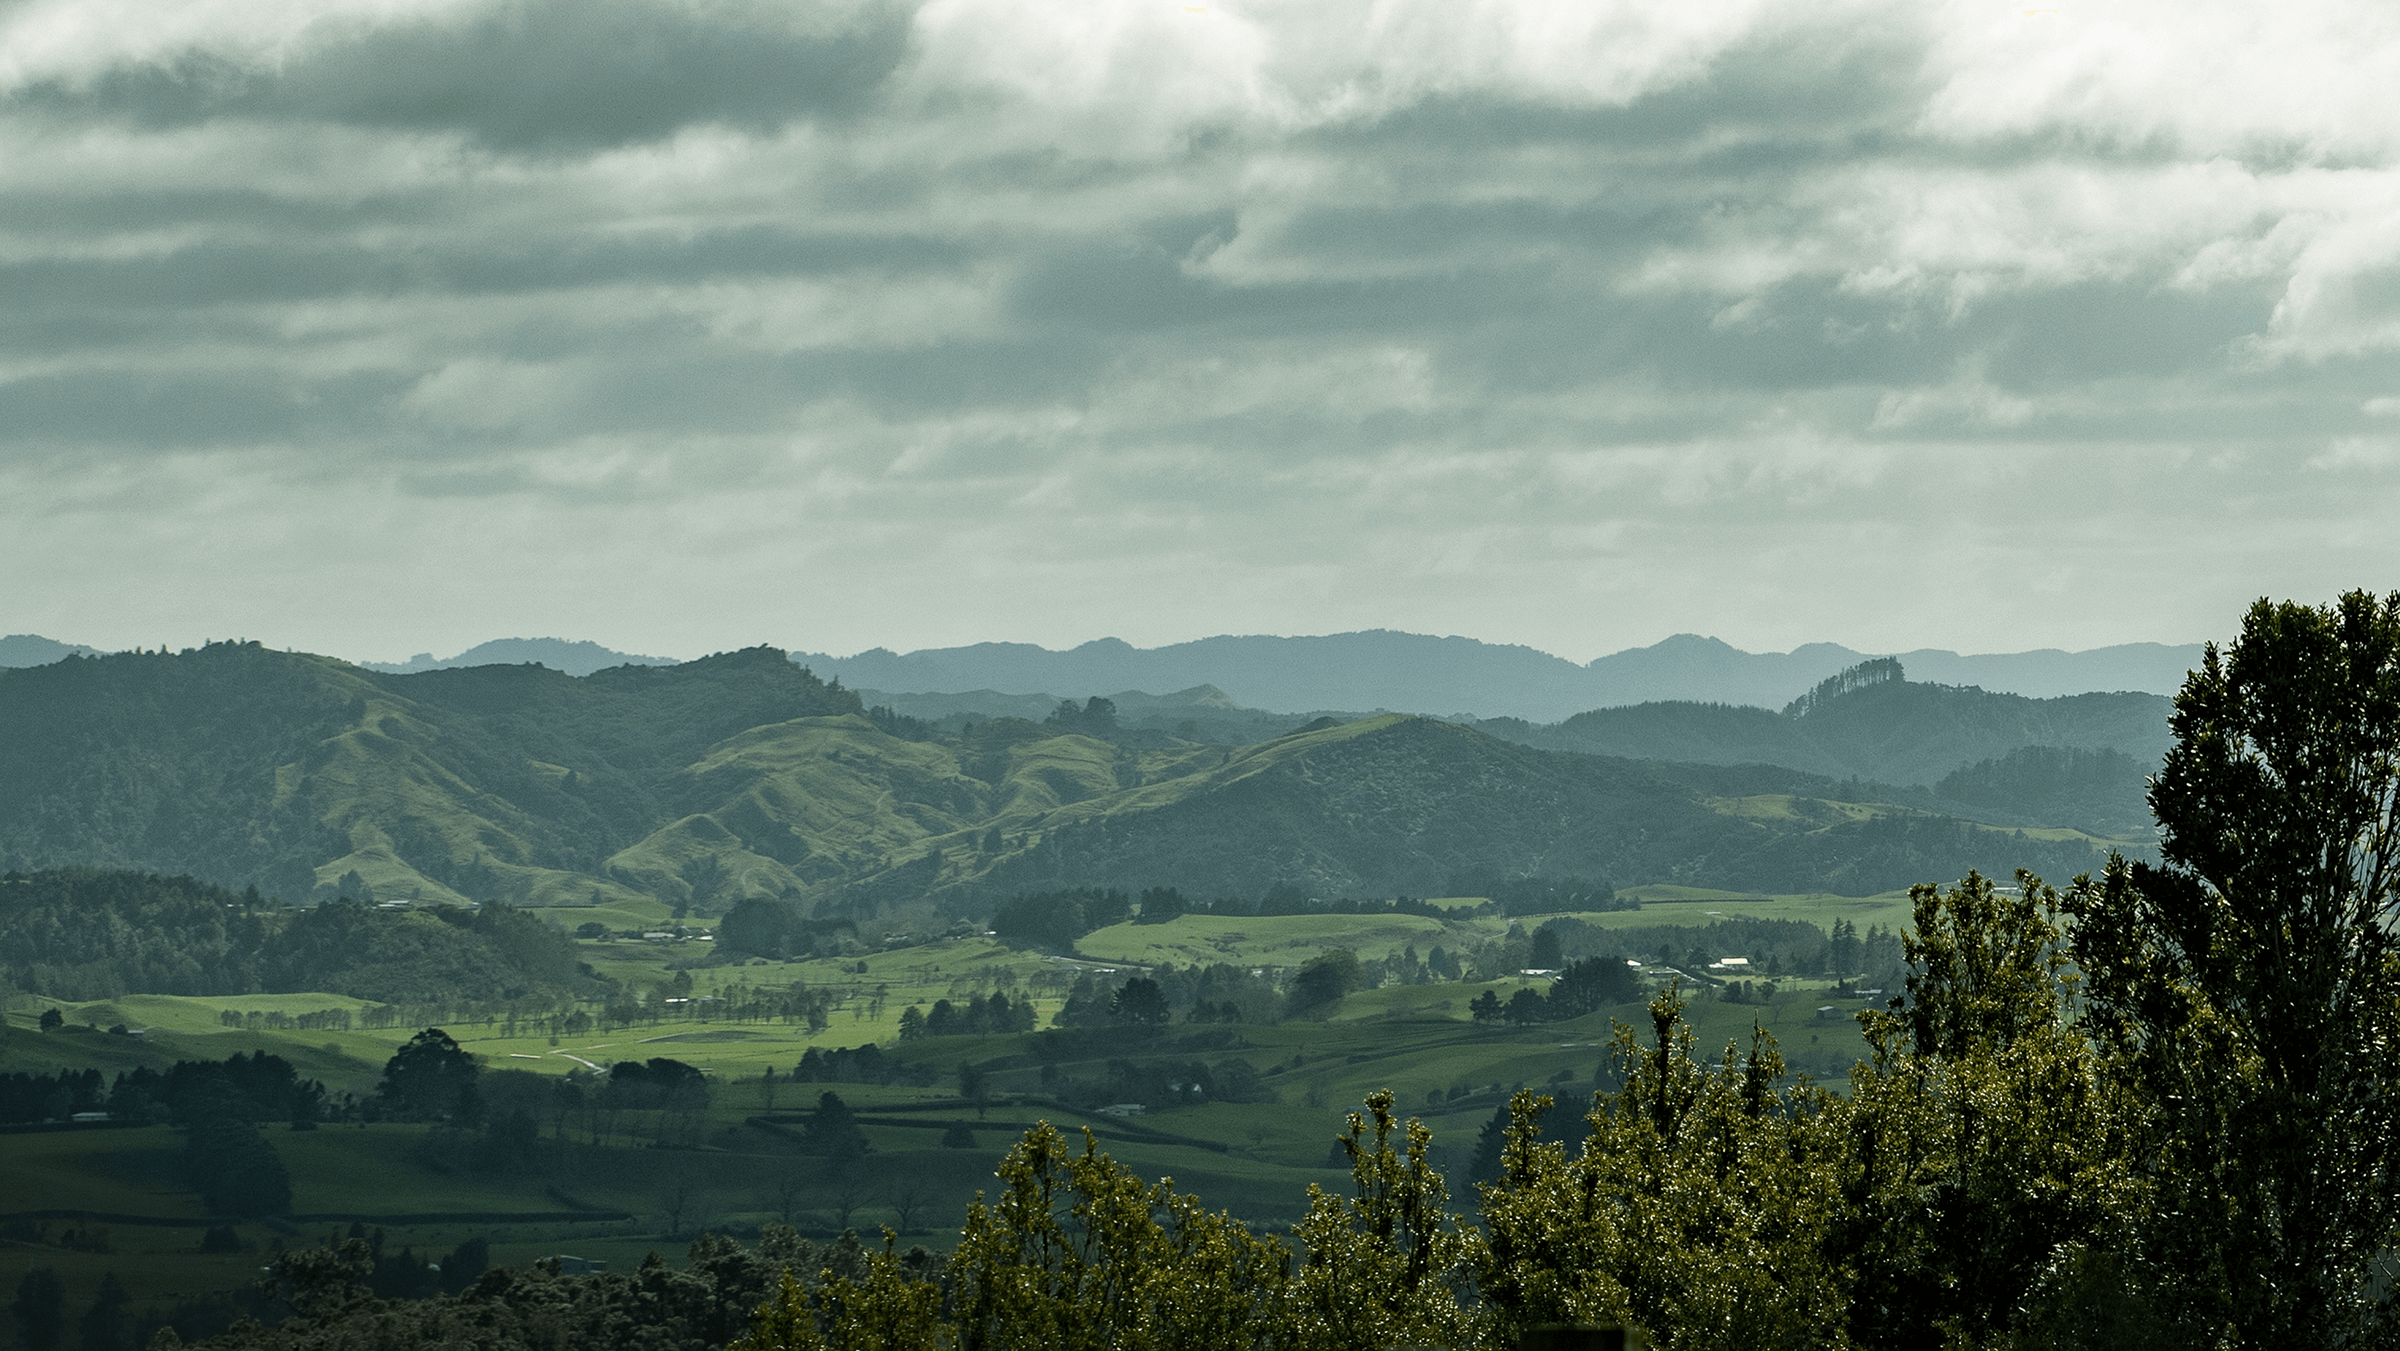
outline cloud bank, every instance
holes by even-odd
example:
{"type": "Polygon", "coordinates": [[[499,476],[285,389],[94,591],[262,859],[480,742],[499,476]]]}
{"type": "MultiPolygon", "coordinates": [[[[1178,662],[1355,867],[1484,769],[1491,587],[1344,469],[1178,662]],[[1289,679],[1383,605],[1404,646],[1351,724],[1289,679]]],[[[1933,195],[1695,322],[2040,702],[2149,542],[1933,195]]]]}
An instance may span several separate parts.
{"type": "Polygon", "coordinates": [[[2400,12],[2380,3],[1996,5],[1509,3],[770,3],[523,0],[22,0],[0,9],[0,549],[10,627],[120,644],[242,635],[375,657],[536,630],[684,654],[766,639],[816,650],[1393,627],[1525,642],[1580,659],[1698,627],[1749,647],[2069,647],[2225,633],[2248,598],[2400,584],[2388,521],[2400,463],[2400,12]]]}

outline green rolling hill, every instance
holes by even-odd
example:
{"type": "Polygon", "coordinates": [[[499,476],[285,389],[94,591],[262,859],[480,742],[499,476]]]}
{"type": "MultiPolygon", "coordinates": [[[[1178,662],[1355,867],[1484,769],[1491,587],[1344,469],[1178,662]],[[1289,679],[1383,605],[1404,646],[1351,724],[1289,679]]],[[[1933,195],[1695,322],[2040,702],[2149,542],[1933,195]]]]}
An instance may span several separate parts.
{"type": "MultiPolygon", "coordinates": [[[[2103,787],[2112,762],[1999,762],[1948,786],[1958,802],[1779,766],[1672,763],[1517,744],[1453,723],[1392,715],[1311,726],[1252,746],[1227,747],[1000,717],[951,734],[878,712],[765,647],[672,666],[620,666],[577,678],[531,664],[384,674],[320,657],[225,643],[194,651],[83,657],[0,673],[0,869],[102,864],[183,873],[284,898],[606,907],[613,914],[720,913],[747,896],[857,917],[920,906],[969,915],[1020,889],[1173,885],[1198,895],[1255,895],[1278,885],[1318,895],[1440,894],[1463,878],[1542,876],[1855,895],[2025,863],[2062,876],[2094,866],[2103,831],[2040,818],[2043,774],[2079,773],[2103,787]]],[[[1874,704],[1941,688],[1894,683],[1829,698],[1799,724],[1877,723],[1874,704]]]]}

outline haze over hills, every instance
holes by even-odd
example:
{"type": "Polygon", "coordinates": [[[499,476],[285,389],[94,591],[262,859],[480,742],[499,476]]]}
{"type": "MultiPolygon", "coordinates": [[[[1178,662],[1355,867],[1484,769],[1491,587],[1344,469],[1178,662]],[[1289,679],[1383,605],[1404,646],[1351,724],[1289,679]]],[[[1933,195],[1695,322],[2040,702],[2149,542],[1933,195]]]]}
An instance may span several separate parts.
{"type": "MultiPolygon", "coordinates": [[[[1869,655],[1835,644],[1808,644],[1787,653],[1748,653],[1712,638],[1683,635],[1579,664],[1527,647],[1377,630],[1306,637],[1225,636],[1142,650],[1112,637],[1060,652],[1028,644],[990,643],[901,654],[879,648],[845,657],[801,651],[793,657],[817,673],[924,717],[905,701],[925,695],[991,696],[990,701],[1038,696],[1048,703],[1108,691],[1166,693],[1212,686],[1229,706],[1289,713],[1381,710],[1553,722],[1590,710],[1669,700],[1776,708],[1869,655]]],[[[2135,643],[2072,653],[2053,650],[1975,656],[1930,649],[1897,654],[1915,680],[2043,698],[2091,692],[2134,691],[2171,695],[2199,659],[2200,646],[2135,643]]],[[[496,639],[444,660],[423,653],[404,663],[360,663],[368,670],[399,674],[477,665],[534,662],[578,677],[615,665],[665,665],[670,659],[618,652],[584,640],[496,639]]],[[[87,649],[24,635],[0,641],[0,666],[36,666],[87,649]]],[[[929,714],[936,717],[971,705],[947,704],[929,714]]]]}
{"type": "Polygon", "coordinates": [[[1897,659],[1878,659],[1827,680],[1844,686],[1838,699],[1804,696],[1781,711],[1679,700],[1591,710],[1547,726],[1509,719],[1481,719],[1475,725],[1494,735],[1541,747],[1641,758],[1714,764],[1767,763],[1833,776],[1930,786],[1963,766],[2031,745],[2114,752],[2145,767],[2156,765],[2172,743],[2167,721],[2173,704],[2165,695],[2137,692],[2088,693],[2041,699],[1919,680],[1897,659]]]}
{"type": "MultiPolygon", "coordinates": [[[[1110,690],[1166,691],[1211,684],[1244,706],[1277,710],[1388,710],[1556,721],[1587,710],[1669,699],[1777,708],[1869,655],[1835,644],[1808,644],[1787,653],[1748,653],[1712,638],[1684,635],[1580,664],[1523,646],[1376,630],[1309,637],[1217,637],[1145,650],[1108,638],[1059,652],[1027,644],[990,643],[898,654],[881,648],[843,658],[818,652],[795,655],[819,674],[858,688],[929,693],[981,690],[1075,695],[1110,690]]],[[[1917,680],[1982,688],[2038,698],[2120,689],[2170,695],[2200,658],[2201,646],[2140,643],[2070,653],[2056,650],[1971,656],[1931,649],[1896,654],[1917,680]]]]}
{"type": "Polygon", "coordinates": [[[676,664],[675,659],[617,652],[592,641],[551,638],[513,638],[487,641],[450,658],[437,659],[430,653],[420,653],[403,663],[359,662],[366,669],[389,674],[409,674],[426,671],[499,664],[537,664],[574,676],[584,676],[603,669],[623,665],[655,666],[676,664]]]}
{"type": "Polygon", "coordinates": [[[75,654],[97,655],[94,649],[30,634],[0,635],[0,668],[26,667],[44,665],[75,654]]]}
{"type": "MultiPolygon", "coordinates": [[[[2037,838],[1994,827],[2073,824],[2041,816],[2039,765],[1994,779],[2033,807],[1980,812],[1909,791],[1764,765],[1676,765],[1515,744],[1457,724],[1393,715],[1340,724],[1328,718],[1251,746],[1209,744],[1122,725],[1109,709],[979,721],[952,733],[890,714],[867,717],[855,692],[825,683],[775,649],[753,649],[669,667],[616,666],[579,679],[535,665],[494,665],[389,676],[326,658],[227,643],[178,654],[121,654],[0,672],[0,869],[85,864],[139,867],[261,889],[288,899],[495,900],[546,906],[644,902],[716,912],[746,896],[779,897],[836,915],[973,903],[1029,886],[1174,886],[1209,896],[1291,885],[1316,895],[1432,893],[1470,877],[1575,876],[1857,894],[2024,863],[2068,875],[2097,861],[2091,837],[2037,838]]],[[[1839,698],[1807,716],[1837,718],[1839,698]]]]}

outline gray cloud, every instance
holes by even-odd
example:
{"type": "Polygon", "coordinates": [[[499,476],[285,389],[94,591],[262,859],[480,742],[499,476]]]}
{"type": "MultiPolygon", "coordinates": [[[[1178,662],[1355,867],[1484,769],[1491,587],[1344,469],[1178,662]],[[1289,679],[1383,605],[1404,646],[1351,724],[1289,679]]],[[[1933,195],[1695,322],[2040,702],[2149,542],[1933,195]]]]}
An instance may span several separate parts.
{"type": "Polygon", "coordinates": [[[381,27],[336,19],[316,25],[293,58],[265,68],[207,52],[183,53],[163,63],[116,66],[87,81],[46,80],[19,87],[12,102],[59,118],[118,118],[148,129],[187,126],[217,119],[314,120],[415,132],[459,132],[475,145],[510,154],[569,155],[663,137],[699,122],[769,131],[801,118],[846,117],[862,112],[902,57],[912,6],[897,4],[851,15],[819,32],[797,31],[764,15],[617,0],[516,0],[465,19],[428,17],[381,27]]]}
{"type": "Polygon", "coordinates": [[[84,641],[155,641],[169,622],[372,655],[462,647],[501,632],[570,630],[641,651],[696,651],[767,637],[813,648],[1392,626],[1532,642],[1579,657],[1698,627],[1755,649],[1808,640],[1989,650],[2213,633],[2252,595],[2387,581],[2397,561],[2380,525],[2400,484],[2400,164],[2372,77],[2396,52],[2357,44],[2333,0],[2267,22],[2229,5],[2136,8],[2082,28],[1786,5],[1675,14],[1632,6],[1238,7],[962,0],[808,13],[734,3],[481,3],[189,9],[35,0],[0,13],[0,566],[14,580],[5,627],[84,641]],[[2121,55],[2139,38],[2215,82],[2169,87],[2121,55]],[[2220,62],[2213,42],[2269,53],[2278,81],[2220,62]]]}

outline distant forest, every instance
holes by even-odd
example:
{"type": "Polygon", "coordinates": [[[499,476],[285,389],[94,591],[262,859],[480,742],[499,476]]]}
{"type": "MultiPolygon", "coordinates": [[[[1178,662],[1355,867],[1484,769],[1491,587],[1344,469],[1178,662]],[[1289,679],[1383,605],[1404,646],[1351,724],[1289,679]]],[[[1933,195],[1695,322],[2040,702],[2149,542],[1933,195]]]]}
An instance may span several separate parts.
{"type": "Polygon", "coordinates": [[[134,993],[200,995],[320,991],[394,1003],[452,999],[511,1000],[534,994],[598,997],[608,987],[577,960],[572,943],[544,921],[495,903],[473,911],[446,907],[402,912],[378,910],[347,899],[296,909],[194,881],[117,870],[65,869],[0,876],[0,974],[17,987],[82,1002],[134,993]]]}

